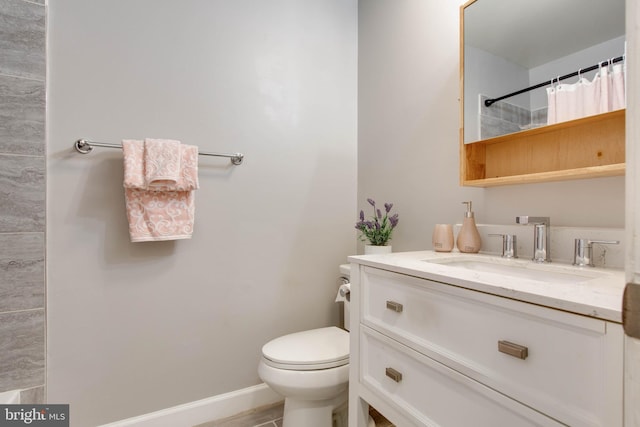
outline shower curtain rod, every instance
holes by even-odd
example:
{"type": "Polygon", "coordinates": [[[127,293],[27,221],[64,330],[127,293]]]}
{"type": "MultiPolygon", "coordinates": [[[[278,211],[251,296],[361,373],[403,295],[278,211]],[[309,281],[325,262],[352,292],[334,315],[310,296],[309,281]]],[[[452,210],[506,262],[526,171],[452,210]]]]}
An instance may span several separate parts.
{"type": "MultiPolygon", "coordinates": [[[[82,154],[88,154],[93,150],[93,146],[103,147],[108,148],[118,148],[122,149],[122,145],[114,144],[104,143],[92,141],[85,139],[78,139],[74,144],[75,149],[82,154]]],[[[244,155],[240,153],[229,154],[225,153],[221,153],[199,152],[198,155],[230,158],[232,165],[240,165],[243,161],[244,155]]]]}
{"type": "Polygon", "coordinates": [[[494,103],[498,101],[530,91],[539,88],[552,84],[554,81],[558,81],[574,77],[586,72],[592,71],[601,67],[618,62],[624,60],[624,56],[620,56],[610,60],[605,61],[586,68],[583,68],[575,72],[561,76],[545,82],[537,84],[533,86],[496,98],[490,99],[486,99],[484,103],[486,107],[490,107],[494,103]]]}

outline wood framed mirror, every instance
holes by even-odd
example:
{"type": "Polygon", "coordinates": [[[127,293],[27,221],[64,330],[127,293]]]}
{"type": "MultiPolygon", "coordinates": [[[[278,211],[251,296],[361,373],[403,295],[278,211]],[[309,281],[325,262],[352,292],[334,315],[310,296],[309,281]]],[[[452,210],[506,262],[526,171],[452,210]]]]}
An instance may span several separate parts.
{"type": "Polygon", "coordinates": [[[466,186],[487,186],[619,175],[624,174],[624,108],[553,122],[555,104],[548,104],[547,88],[559,86],[543,84],[553,80],[567,88],[579,81],[591,83],[601,80],[603,62],[607,70],[612,70],[616,57],[622,69],[625,45],[625,0],[611,0],[585,3],[581,0],[472,0],[460,7],[461,119],[460,142],[461,169],[460,183],[466,186]]]}

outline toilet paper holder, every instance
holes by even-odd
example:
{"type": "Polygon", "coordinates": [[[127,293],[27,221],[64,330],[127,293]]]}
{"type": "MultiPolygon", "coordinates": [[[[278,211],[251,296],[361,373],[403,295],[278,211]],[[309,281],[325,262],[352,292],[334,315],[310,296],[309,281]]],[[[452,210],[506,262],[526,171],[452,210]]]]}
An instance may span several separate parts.
{"type": "Polygon", "coordinates": [[[341,280],[341,284],[338,290],[338,295],[336,299],[336,301],[350,301],[350,283],[348,279],[344,277],[341,277],[340,280],[341,280]]]}

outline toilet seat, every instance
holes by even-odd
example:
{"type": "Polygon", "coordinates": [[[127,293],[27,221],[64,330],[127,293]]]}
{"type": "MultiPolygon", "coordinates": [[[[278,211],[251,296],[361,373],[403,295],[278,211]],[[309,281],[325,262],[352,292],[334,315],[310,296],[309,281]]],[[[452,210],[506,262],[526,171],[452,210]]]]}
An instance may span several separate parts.
{"type": "Polygon", "coordinates": [[[294,333],[277,338],[264,345],[262,349],[263,360],[267,365],[275,368],[287,370],[302,371],[328,369],[346,365],[349,361],[349,332],[336,327],[327,327],[294,333]]]}

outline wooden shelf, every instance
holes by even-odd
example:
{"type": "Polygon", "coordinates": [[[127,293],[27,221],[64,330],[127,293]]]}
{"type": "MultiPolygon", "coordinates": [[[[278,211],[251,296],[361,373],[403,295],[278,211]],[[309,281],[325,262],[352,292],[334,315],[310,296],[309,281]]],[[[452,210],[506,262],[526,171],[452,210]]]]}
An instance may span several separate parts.
{"type": "Polygon", "coordinates": [[[506,185],[625,175],[625,110],[616,111],[537,128],[467,144],[461,143],[461,169],[460,182],[464,186],[488,187],[506,185]]]}

